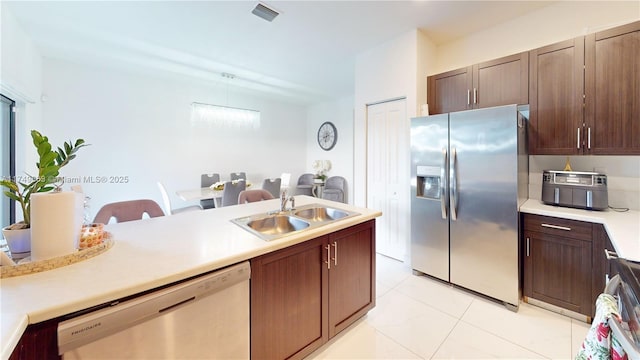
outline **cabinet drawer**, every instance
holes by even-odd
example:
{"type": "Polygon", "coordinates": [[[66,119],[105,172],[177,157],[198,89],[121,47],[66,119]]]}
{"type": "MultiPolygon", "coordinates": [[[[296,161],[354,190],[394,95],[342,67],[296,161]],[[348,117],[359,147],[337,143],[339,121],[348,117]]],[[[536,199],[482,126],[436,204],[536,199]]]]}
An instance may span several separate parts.
{"type": "Polygon", "coordinates": [[[592,241],[592,223],[566,219],[553,217],[528,214],[524,214],[524,227],[526,231],[533,231],[580,240],[588,241],[592,241]]]}

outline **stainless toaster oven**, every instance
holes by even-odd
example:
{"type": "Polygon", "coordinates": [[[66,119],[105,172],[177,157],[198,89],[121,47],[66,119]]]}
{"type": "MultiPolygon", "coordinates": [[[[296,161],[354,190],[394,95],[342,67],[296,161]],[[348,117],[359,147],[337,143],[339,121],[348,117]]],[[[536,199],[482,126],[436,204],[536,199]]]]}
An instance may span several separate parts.
{"type": "Polygon", "coordinates": [[[562,206],[594,210],[604,210],[608,208],[607,176],[603,174],[594,172],[560,171],[546,170],[543,173],[542,198],[543,203],[551,205],[562,206]]]}

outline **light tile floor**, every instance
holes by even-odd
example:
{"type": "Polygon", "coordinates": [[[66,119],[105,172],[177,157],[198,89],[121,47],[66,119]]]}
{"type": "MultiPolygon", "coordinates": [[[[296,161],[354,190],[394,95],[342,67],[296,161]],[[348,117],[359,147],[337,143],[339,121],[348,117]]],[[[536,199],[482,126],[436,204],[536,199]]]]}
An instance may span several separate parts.
{"type": "Polygon", "coordinates": [[[424,276],[413,276],[410,268],[401,262],[379,255],[377,259],[377,306],[364,317],[308,357],[310,359],[570,359],[574,358],[590,326],[586,323],[521,302],[518,313],[511,312],[500,304],[424,276]]]}

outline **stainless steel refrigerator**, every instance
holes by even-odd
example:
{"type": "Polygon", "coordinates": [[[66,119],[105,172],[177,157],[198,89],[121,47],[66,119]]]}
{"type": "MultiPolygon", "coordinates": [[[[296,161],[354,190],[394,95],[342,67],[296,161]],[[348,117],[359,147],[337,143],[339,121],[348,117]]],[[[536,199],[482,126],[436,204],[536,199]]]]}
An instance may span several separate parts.
{"type": "Polygon", "coordinates": [[[440,279],[501,301],[510,309],[517,311],[520,296],[519,251],[519,207],[528,198],[528,158],[526,148],[526,121],[529,107],[511,105],[415,118],[411,120],[411,261],[414,270],[440,279]]]}

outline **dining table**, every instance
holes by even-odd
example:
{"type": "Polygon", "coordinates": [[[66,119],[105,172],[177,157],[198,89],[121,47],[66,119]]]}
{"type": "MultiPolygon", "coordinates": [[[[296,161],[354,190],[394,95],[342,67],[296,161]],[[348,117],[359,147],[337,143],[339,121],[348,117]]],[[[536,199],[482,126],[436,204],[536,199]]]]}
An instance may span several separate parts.
{"type": "Polygon", "coordinates": [[[214,199],[216,208],[221,206],[221,202],[223,190],[215,190],[208,187],[202,187],[204,188],[190,189],[175,191],[178,197],[185,201],[189,201],[210,199],[214,199]]]}

